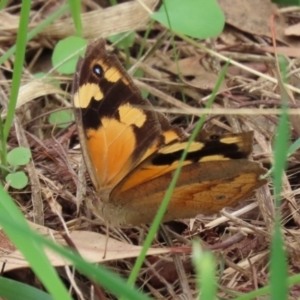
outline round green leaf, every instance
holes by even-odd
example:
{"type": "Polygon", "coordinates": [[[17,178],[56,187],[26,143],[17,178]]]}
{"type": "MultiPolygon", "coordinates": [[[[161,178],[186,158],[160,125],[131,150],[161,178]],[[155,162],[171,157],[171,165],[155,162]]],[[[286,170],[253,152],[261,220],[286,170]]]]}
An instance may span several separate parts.
{"type": "Polygon", "coordinates": [[[37,79],[39,79],[43,78],[47,76],[47,73],[43,72],[38,72],[34,74],[33,73],[33,77],[37,79]]]}
{"type": "Polygon", "coordinates": [[[7,155],[7,159],[8,163],[12,166],[18,166],[25,165],[29,162],[31,157],[31,154],[30,150],[24,147],[19,147],[12,149],[7,155]]]}
{"type": "Polygon", "coordinates": [[[51,124],[55,125],[59,128],[65,128],[69,126],[71,122],[75,121],[74,120],[74,115],[72,111],[68,110],[63,110],[61,111],[55,112],[50,114],[49,121],[51,124]]]}
{"type": "Polygon", "coordinates": [[[71,36],[73,37],[68,37],[58,42],[55,47],[53,52],[52,59],[52,63],[53,67],[55,67],[57,71],[63,74],[70,74],[74,73],[79,56],[83,56],[86,50],[87,40],[83,39],[79,37],[71,36]]]}
{"type": "Polygon", "coordinates": [[[28,178],[24,172],[23,171],[19,171],[17,172],[8,174],[6,177],[6,182],[10,184],[10,186],[16,189],[22,189],[27,186],[28,182],[28,178]]]}
{"type": "Polygon", "coordinates": [[[117,42],[116,47],[120,49],[127,49],[133,45],[135,37],[135,33],[133,32],[128,33],[128,32],[126,33],[121,33],[110,36],[108,39],[111,43],[113,43],[117,42]]]}
{"type": "Polygon", "coordinates": [[[216,0],[184,0],[186,1],[178,0],[165,0],[159,10],[159,11],[151,15],[151,18],[157,21],[176,32],[196,38],[203,39],[218,36],[222,31],[225,24],[225,17],[216,0]],[[167,9],[168,15],[165,13],[167,9]]]}
{"type": "Polygon", "coordinates": [[[60,86],[60,82],[53,77],[52,78],[51,74],[48,74],[44,72],[40,72],[33,74],[34,78],[38,79],[42,79],[44,81],[42,82],[48,83],[59,88],[60,86]]]}

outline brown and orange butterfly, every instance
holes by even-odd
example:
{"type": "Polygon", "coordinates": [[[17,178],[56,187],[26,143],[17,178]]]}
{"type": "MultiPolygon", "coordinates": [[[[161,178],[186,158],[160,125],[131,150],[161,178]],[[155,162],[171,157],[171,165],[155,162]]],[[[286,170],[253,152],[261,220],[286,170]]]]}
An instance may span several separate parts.
{"type": "MultiPolygon", "coordinates": [[[[100,199],[92,202],[94,213],[114,224],[132,224],[148,223],[152,221],[168,187],[179,160],[187,144],[187,137],[180,128],[172,126],[164,116],[154,110],[150,103],[142,98],[140,92],[115,56],[107,53],[104,39],[99,39],[88,45],[85,57],[79,59],[74,80],[74,104],[79,136],[86,165],[94,186],[100,199]]],[[[247,159],[252,150],[253,133],[250,132],[220,136],[203,132],[191,145],[163,221],[194,217],[198,214],[213,214],[227,206],[235,206],[239,201],[252,195],[255,189],[265,184],[265,180],[260,180],[260,176],[267,171],[260,165],[247,159]]]]}

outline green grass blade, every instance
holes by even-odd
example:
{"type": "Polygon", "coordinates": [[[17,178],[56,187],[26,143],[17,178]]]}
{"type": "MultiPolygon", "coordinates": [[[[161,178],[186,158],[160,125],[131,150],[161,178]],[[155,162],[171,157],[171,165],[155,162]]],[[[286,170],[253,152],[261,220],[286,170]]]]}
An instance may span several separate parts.
{"type": "Polygon", "coordinates": [[[19,230],[15,230],[9,223],[12,223],[30,232],[29,226],[21,213],[13,201],[4,190],[4,188],[0,185],[0,212],[2,216],[6,217],[6,222],[0,219],[0,223],[4,231],[14,244],[23,254],[27,261],[31,264],[32,268],[44,285],[48,291],[52,294],[55,299],[71,299],[68,294],[68,293],[58,277],[58,275],[46,256],[42,247],[36,243],[36,241],[26,234],[21,234],[19,230]]]}
{"type": "Polygon", "coordinates": [[[7,278],[1,277],[0,278],[0,297],[5,297],[6,299],[21,300],[27,299],[34,300],[53,300],[53,297],[52,297],[48,294],[42,291],[28,285],[7,278]]]}
{"type": "Polygon", "coordinates": [[[8,109],[6,121],[3,128],[3,135],[2,139],[4,142],[2,152],[2,163],[5,167],[7,165],[6,160],[6,143],[13,119],[20,85],[25,54],[26,44],[26,37],[28,25],[31,6],[31,1],[26,1],[22,3],[20,17],[19,27],[17,37],[17,48],[14,66],[13,72],[11,93],[10,98],[8,105],[8,109]]]}
{"type": "Polygon", "coordinates": [[[288,153],[288,157],[295,153],[297,149],[298,150],[300,146],[300,138],[298,138],[295,142],[294,141],[290,147],[289,146],[288,153]]]}
{"type": "Polygon", "coordinates": [[[202,250],[198,241],[193,241],[193,252],[192,256],[193,262],[197,276],[197,281],[198,289],[200,293],[199,299],[212,300],[216,299],[217,286],[216,281],[216,276],[215,272],[216,268],[215,260],[213,254],[207,251],[202,250]]]}
{"type": "Polygon", "coordinates": [[[18,249],[20,250],[35,272],[54,299],[64,300],[65,299],[71,299],[65,290],[55,271],[44,254],[43,250],[45,246],[72,262],[78,271],[105,288],[116,296],[123,296],[129,299],[136,300],[147,300],[147,297],[130,286],[116,274],[102,267],[101,268],[87,262],[72,250],[54,243],[50,240],[38,234],[30,229],[23,216],[10,197],[0,185],[0,222],[5,232],[18,249]]]}
{"type": "Polygon", "coordinates": [[[288,292],[287,283],[288,271],[287,260],[284,248],[284,242],[281,230],[280,218],[277,218],[275,224],[275,231],[273,235],[271,247],[270,271],[270,281],[271,299],[276,300],[283,300],[288,299],[288,292]]]}
{"type": "MultiPolygon", "coordinates": [[[[280,212],[278,211],[275,221],[275,228],[272,240],[271,247],[270,270],[270,276],[271,298],[281,300],[287,299],[288,292],[287,287],[287,281],[288,271],[287,260],[284,248],[284,242],[281,230],[281,223],[280,212]]],[[[279,209],[281,201],[280,200],[282,181],[282,176],[286,166],[286,162],[288,151],[289,123],[288,121],[287,108],[284,103],[283,110],[279,123],[277,136],[275,142],[274,165],[273,175],[274,189],[275,201],[277,209],[279,209]]]]}
{"type": "MultiPolygon", "coordinates": [[[[268,286],[266,286],[248,293],[243,295],[238,296],[235,300],[245,300],[262,299],[273,299],[271,298],[264,297],[262,296],[270,294],[271,288],[269,284],[268,286]],[[262,298],[257,298],[260,297],[262,298]]],[[[286,279],[287,287],[287,288],[291,287],[300,283],[300,274],[298,274],[296,275],[290,276],[290,277],[286,279]]]]}
{"type": "Polygon", "coordinates": [[[69,5],[75,27],[77,36],[81,37],[82,35],[82,30],[81,13],[81,1],[79,0],[68,0],[69,5]]]}
{"type": "Polygon", "coordinates": [[[283,83],[286,82],[286,78],[288,62],[283,57],[278,57],[279,64],[281,75],[283,82],[279,80],[281,88],[282,102],[282,113],[279,119],[279,125],[278,125],[274,148],[274,165],[273,174],[274,192],[276,212],[275,225],[274,233],[271,244],[270,272],[270,276],[271,298],[275,300],[282,300],[287,299],[288,295],[287,283],[288,269],[287,260],[284,248],[284,241],[281,229],[281,221],[280,212],[282,184],[282,177],[285,171],[288,154],[288,144],[290,133],[288,115],[288,96],[283,83]]]}
{"type": "MultiPolygon", "coordinates": [[[[62,6],[59,10],[49,17],[49,18],[42,22],[27,34],[28,20],[28,8],[30,12],[30,1],[24,1],[22,5],[21,15],[20,19],[18,35],[17,41],[18,47],[18,52],[16,53],[16,57],[14,67],[13,77],[10,100],[8,106],[8,110],[6,120],[1,129],[1,140],[2,144],[1,151],[1,163],[6,167],[7,164],[6,159],[7,151],[6,146],[6,142],[8,135],[12,122],[15,111],[16,103],[19,90],[22,69],[24,60],[25,48],[25,44],[53,21],[63,14],[69,7],[66,5],[62,6]]],[[[8,59],[13,55],[16,50],[16,44],[0,57],[0,66],[8,59]]],[[[7,174],[2,171],[3,175],[7,174]]]]}

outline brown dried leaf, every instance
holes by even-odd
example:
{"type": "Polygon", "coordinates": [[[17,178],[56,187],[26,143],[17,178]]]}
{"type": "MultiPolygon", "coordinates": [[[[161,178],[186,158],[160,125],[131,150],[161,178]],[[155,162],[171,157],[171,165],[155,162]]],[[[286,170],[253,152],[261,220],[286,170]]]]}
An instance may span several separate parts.
{"type": "MultiPolygon", "coordinates": [[[[103,37],[119,33],[140,29],[144,29],[147,25],[149,21],[149,12],[137,1],[132,1],[102,9],[96,10],[86,13],[81,14],[83,32],[82,36],[89,39],[103,37]]],[[[47,38],[63,39],[64,38],[71,35],[75,35],[75,30],[72,17],[66,19],[57,21],[45,29],[41,34],[43,36],[47,36],[47,38]]],[[[158,2],[157,0],[147,0],[143,3],[151,10],[153,10],[158,2]]]]}
{"type": "MultiPolygon", "coordinates": [[[[96,263],[113,260],[136,257],[140,254],[142,247],[120,242],[112,238],[108,238],[104,235],[98,233],[87,231],[74,231],[70,233],[70,238],[75,245],[81,256],[89,262],[96,263]],[[105,249],[106,243],[107,241],[107,249],[105,259],[103,256],[105,249]]],[[[24,259],[22,254],[17,250],[12,251],[12,248],[8,247],[7,249],[3,249],[0,259],[1,262],[6,262],[5,271],[7,271],[20,268],[29,267],[28,262],[24,259]]],[[[56,242],[63,245],[67,245],[59,232],[50,229],[30,222],[30,226],[41,234],[49,237],[54,236],[56,242]],[[51,230],[51,236],[49,233],[51,230]]],[[[61,266],[67,265],[71,264],[52,251],[46,250],[46,253],[53,266],[61,266]]],[[[170,249],[164,248],[150,248],[147,253],[147,255],[156,255],[170,252],[170,249]]]]}
{"type": "Polygon", "coordinates": [[[15,15],[10,14],[7,12],[3,10],[0,13],[0,20],[1,18],[0,27],[0,31],[4,30],[6,33],[10,28],[14,29],[18,28],[19,21],[19,17],[18,17],[15,15]]]}
{"type": "MultiPolygon", "coordinates": [[[[184,82],[196,88],[198,88],[204,91],[212,91],[217,81],[219,76],[209,71],[205,70],[201,63],[201,55],[198,55],[186,58],[185,58],[178,61],[178,66],[180,70],[181,74],[184,78],[184,82]]],[[[175,74],[178,74],[177,68],[177,64],[174,62],[167,67],[167,70],[175,74]]],[[[227,87],[224,79],[218,92],[225,90],[227,87]]]]}
{"type": "Polygon", "coordinates": [[[299,23],[292,25],[286,28],[284,32],[285,35],[290,36],[300,36],[300,23],[299,23]]]}
{"type": "MultiPolygon", "coordinates": [[[[146,260],[152,265],[154,265],[152,269],[150,268],[145,272],[150,276],[149,281],[152,286],[158,289],[164,287],[165,285],[164,281],[171,283],[175,282],[178,278],[178,272],[176,268],[176,266],[173,260],[170,260],[160,259],[156,257],[150,257],[146,260]]],[[[191,260],[183,261],[183,265],[185,273],[190,273],[192,270],[192,264],[191,260]]]]}
{"type": "MultiPolygon", "coordinates": [[[[285,47],[281,46],[283,47],[277,47],[276,50],[278,54],[282,54],[289,57],[299,57],[300,55],[300,51],[299,47],[285,47]]],[[[261,49],[266,52],[271,53],[275,53],[275,51],[274,47],[268,46],[262,46],[261,49]]]]}
{"type": "MultiPolygon", "coordinates": [[[[39,97],[44,96],[51,94],[59,94],[67,96],[67,93],[51,84],[45,83],[43,80],[39,79],[38,80],[34,80],[26,84],[21,86],[19,91],[16,108],[18,108],[34,99],[39,97]]],[[[6,111],[1,114],[2,118],[6,116],[6,111]]]]}
{"type": "MultiPolygon", "coordinates": [[[[218,0],[218,2],[225,15],[226,19],[226,23],[231,25],[242,31],[252,34],[266,36],[271,37],[270,24],[270,19],[271,15],[276,14],[276,8],[274,4],[272,4],[271,0],[254,0],[250,1],[244,0],[218,0]]],[[[284,31],[285,24],[283,18],[276,18],[276,35],[279,40],[285,40],[284,31]]]]}

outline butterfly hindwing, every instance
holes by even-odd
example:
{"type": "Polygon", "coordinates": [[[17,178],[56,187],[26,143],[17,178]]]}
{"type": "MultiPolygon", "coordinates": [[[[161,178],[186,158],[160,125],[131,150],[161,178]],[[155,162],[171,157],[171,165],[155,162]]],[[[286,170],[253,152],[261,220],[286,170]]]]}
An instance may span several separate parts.
{"type": "MultiPolygon", "coordinates": [[[[190,218],[194,217],[198,214],[211,214],[219,212],[222,208],[235,206],[242,200],[252,195],[255,189],[266,183],[258,178],[265,173],[265,170],[256,163],[243,159],[233,160],[215,161],[200,163],[195,163],[186,165],[182,168],[175,188],[172,194],[167,211],[164,217],[164,221],[167,221],[182,218],[190,218]]],[[[116,221],[120,223],[136,225],[142,223],[150,223],[154,218],[173,176],[173,171],[134,187],[119,194],[112,193],[110,203],[102,208],[103,215],[110,216],[112,222],[116,221]],[[115,208],[122,208],[121,211],[115,208]]]]}
{"type": "MultiPolygon", "coordinates": [[[[164,221],[180,218],[194,217],[196,212],[207,214],[215,213],[227,206],[234,206],[241,200],[250,196],[257,187],[264,185],[265,181],[258,178],[267,171],[258,164],[247,159],[252,150],[253,132],[249,132],[234,134],[228,134],[223,136],[213,135],[202,132],[196,141],[192,143],[184,163],[170,202],[164,221]]],[[[103,208],[114,212],[113,206],[122,207],[122,215],[114,217],[125,223],[138,224],[142,218],[147,223],[153,219],[159,206],[170,183],[183,151],[187,145],[187,141],[180,141],[163,147],[151,156],[125,177],[119,185],[112,191],[109,204],[103,208]]]]}

